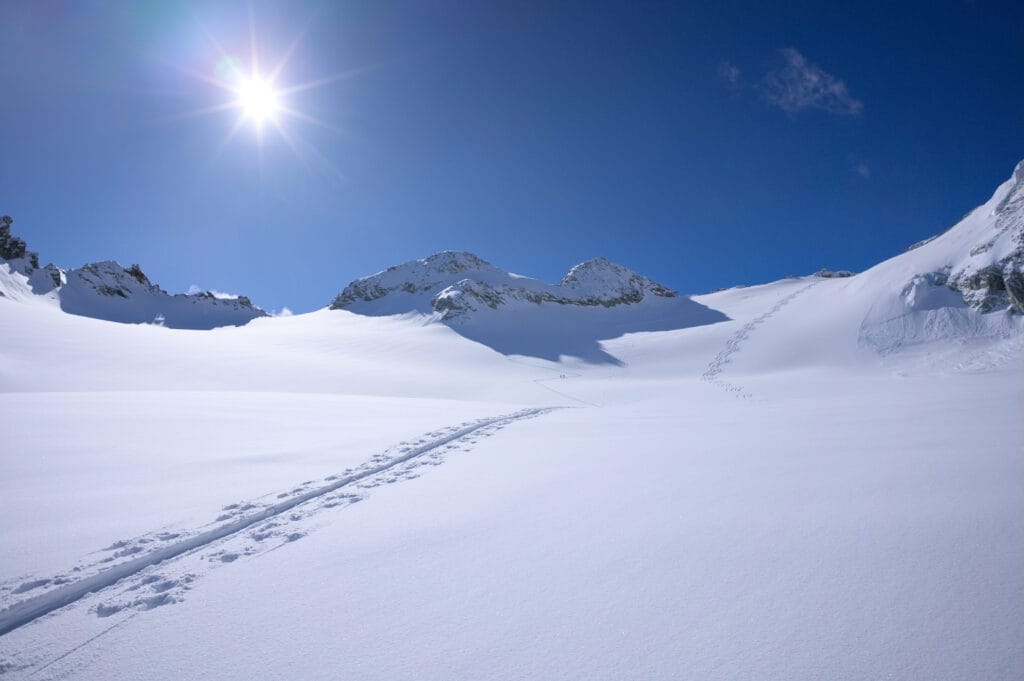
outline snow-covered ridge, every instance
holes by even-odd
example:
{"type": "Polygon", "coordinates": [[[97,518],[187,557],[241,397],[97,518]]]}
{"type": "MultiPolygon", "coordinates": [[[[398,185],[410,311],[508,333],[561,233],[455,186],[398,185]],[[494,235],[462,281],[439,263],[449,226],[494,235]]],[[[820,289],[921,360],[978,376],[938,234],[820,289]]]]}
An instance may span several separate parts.
{"type": "Polygon", "coordinates": [[[0,297],[25,302],[39,302],[52,304],[71,314],[124,323],[153,323],[173,328],[206,329],[232,325],[242,325],[255,318],[267,316],[266,312],[253,304],[248,297],[224,298],[209,292],[171,295],[150,281],[138,264],[126,268],[113,260],[87,264],[79,268],[66,270],[50,264],[40,268],[37,254],[25,250],[23,241],[9,235],[10,222],[6,222],[5,245],[14,240],[16,248],[0,254],[19,256],[6,259],[0,257],[0,297]]]}
{"type": "Polygon", "coordinates": [[[1024,312],[1024,173],[1024,159],[1015,168],[1013,176],[999,187],[989,201],[969,213],[949,230],[926,241],[918,246],[922,259],[930,255],[937,267],[921,275],[958,293],[966,304],[982,312],[988,312],[1013,306],[1018,312],[1024,312]]]}
{"type": "Polygon", "coordinates": [[[331,309],[346,309],[365,314],[387,314],[412,311],[440,313],[446,320],[459,320],[485,308],[495,309],[516,302],[538,305],[549,304],[607,308],[640,303],[647,298],[675,298],[676,292],[629,269],[600,257],[574,266],[559,284],[553,285],[502,270],[469,252],[444,251],[419,260],[411,261],[351,282],[332,302],[331,309]]]}
{"type": "Polygon", "coordinates": [[[1016,166],[1012,177],[998,187],[991,198],[944,232],[916,244],[910,250],[870,269],[861,276],[865,293],[870,290],[872,303],[860,330],[861,342],[885,354],[904,346],[944,339],[982,337],[1007,337],[1021,333],[1021,314],[1024,310],[1024,160],[1016,166]]]}
{"type": "Polygon", "coordinates": [[[103,261],[65,272],[65,282],[58,290],[61,308],[65,311],[74,314],[127,323],[157,323],[174,328],[207,329],[222,326],[245,324],[255,318],[267,316],[265,311],[255,306],[248,297],[220,298],[209,292],[190,294],[170,294],[151,282],[136,264],[126,269],[114,261],[103,261]]]}

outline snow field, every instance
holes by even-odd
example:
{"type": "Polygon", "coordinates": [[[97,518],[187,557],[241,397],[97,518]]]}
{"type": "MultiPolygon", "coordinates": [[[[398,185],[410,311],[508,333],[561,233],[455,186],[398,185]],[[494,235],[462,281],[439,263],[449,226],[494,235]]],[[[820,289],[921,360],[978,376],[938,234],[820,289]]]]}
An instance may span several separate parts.
{"type": "MultiPolygon", "coordinates": [[[[122,325],[64,315],[50,305],[0,298],[0,401],[5,427],[0,503],[0,674],[19,679],[341,678],[818,679],[1020,679],[1024,673],[1024,440],[1024,316],[998,311],[981,314],[932,276],[950,270],[975,271],[1010,256],[1019,225],[1024,168],[952,231],[852,278],[803,278],[632,307],[559,307],[517,301],[448,326],[386,298],[368,316],[328,310],[205,332],[122,325]]],[[[393,270],[387,282],[406,290],[393,270]]]]}

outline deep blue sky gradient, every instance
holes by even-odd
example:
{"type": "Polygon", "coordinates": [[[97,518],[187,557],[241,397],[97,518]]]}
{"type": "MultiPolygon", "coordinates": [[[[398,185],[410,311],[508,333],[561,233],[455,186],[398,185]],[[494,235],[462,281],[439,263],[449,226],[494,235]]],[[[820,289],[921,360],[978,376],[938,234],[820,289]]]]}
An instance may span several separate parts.
{"type": "Polygon", "coordinates": [[[281,79],[287,85],[342,73],[349,76],[289,97],[289,104],[329,125],[289,122],[299,153],[271,132],[261,148],[249,126],[223,145],[237,114],[180,115],[225,101],[225,95],[188,71],[212,76],[219,56],[203,30],[244,63],[249,57],[249,4],[117,2],[0,3],[0,212],[15,216],[15,229],[43,259],[68,267],[103,258],[138,264],[172,293],[198,286],[246,294],[266,308],[306,311],[325,305],[350,279],[443,249],[468,249],[506,269],[556,282],[573,263],[603,254],[686,293],[770,280],[823,267],[863,269],[944,228],[986,198],[1024,155],[1024,2],[787,3],[457,2],[253,2],[261,59],[272,63],[308,27],[281,79]],[[787,112],[767,101],[757,81],[782,63],[781,49],[792,48],[842,82],[864,109],[855,116],[811,108],[787,112]],[[723,61],[740,69],[735,86],[718,74],[723,61]]]}

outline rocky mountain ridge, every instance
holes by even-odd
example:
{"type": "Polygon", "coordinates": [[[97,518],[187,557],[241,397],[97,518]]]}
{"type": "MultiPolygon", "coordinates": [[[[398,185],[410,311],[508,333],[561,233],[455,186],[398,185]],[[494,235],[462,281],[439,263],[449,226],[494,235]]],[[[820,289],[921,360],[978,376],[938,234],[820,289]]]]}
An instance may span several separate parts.
{"type": "Polygon", "coordinates": [[[920,250],[953,246],[957,251],[935,270],[920,274],[929,285],[946,287],[960,296],[965,304],[983,313],[1004,309],[1024,313],[1024,159],[1015,168],[1013,176],[1001,186],[987,203],[972,211],[949,230],[915,245],[920,250]]]}
{"type": "Polygon", "coordinates": [[[1024,165],[1024,161],[1016,165],[1013,175],[999,186],[989,199],[942,233],[918,243],[912,248],[871,268],[854,279],[855,289],[871,304],[860,326],[859,343],[884,355],[910,347],[942,340],[954,340],[958,343],[983,343],[1002,338],[1019,337],[1024,329],[1024,222],[1024,165]]]}
{"type": "Polygon", "coordinates": [[[600,257],[576,265],[555,285],[503,271],[470,252],[444,251],[423,259],[410,261],[352,282],[331,302],[330,309],[346,309],[369,314],[401,311],[438,312],[446,321],[458,321],[486,308],[493,310],[516,303],[539,305],[549,304],[607,308],[637,304],[649,298],[675,298],[678,293],[629,269],[600,257]]]}
{"type": "MultiPolygon", "coordinates": [[[[1024,308],[1024,160],[1016,165],[1012,177],[998,187],[990,199],[945,231],[860,274],[823,269],[813,275],[819,279],[850,279],[850,290],[872,290],[873,309],[864,320],[862,337],[870,344],[892,346],[894,339],[933,337],[935,328],[971,329],[970,335],[1011,334],[1024,308]],[[1006,323],[996,320],[998,310],[1008,312],[1006,323]]],[[[674,298],[679,319],[696,314],[676,292],[659,283],[601,257],[575,265],[556,285],[508,272],[466,251],[444,251],[351,281],[332,301],[328,308],[375,316],[415,312],[432,315],[452,326],[498,325],[499,310],[506,326],[537,324],[536,311],[551,325],[574,325],[586,310],[611,309],[619,324],[626,316],[635,316],[627,327],[649,329],[650,323],[636,321],[653,305],[665,305],[674,298]]],[[[228,297],[207,292],[171,295],[150,281],[137,264],[126,268],[114,261],[95,262],[73,270],[50,265],[40,266],[38,255],[28,249],[24,240],[10,233],[11,218],[0,218],[0,297],[51,301],[68,313],[127,323],[155,323],[177,328],[205,329],[242,324],[267,314],[244,296],[228,297]]]]}
{"type": "Polygon", "coordinates": [[[268,316],[267,312],[256,306],[245,296],[219,297],[210,292],[187,294],[170,294],[149,280],[138,264],[126,268],[114,261],[90,263],[76,269],[64,269],[52,264],[40,266],[37,253],[27,250],[24,240],[10,234],[11,219],[5,215],[0,221],[0,296],[54,302],[67,313],[124,323],[153,323],[173,328],[200,329],[242,325],[256,318],[268,316]]]}

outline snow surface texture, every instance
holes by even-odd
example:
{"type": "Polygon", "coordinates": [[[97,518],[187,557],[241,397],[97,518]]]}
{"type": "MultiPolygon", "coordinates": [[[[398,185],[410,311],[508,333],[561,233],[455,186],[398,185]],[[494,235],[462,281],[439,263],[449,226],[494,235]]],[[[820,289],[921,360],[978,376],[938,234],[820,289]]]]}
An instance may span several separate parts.
{"type": "Polygon", "coordinates": [[[70,316],[35,299],[0,298],[0,404],[5,436],[0,483],[0,675],[14,679],[348,678],[811,679],[1021,679],[1024,671],[1024,432],[1018,412],[1024,393],[1023,315],[977,304],[950,280],[1002,261],[1012,183],[943,236],[855,276],[809,276],[700,296],[694,301],[722,321],[609,334],[622,310],[654,317],[678,297],[654,296],[613,306],[511,301],[448,321],[429,305],[409,311],[413,293],[388,293],[375,301],[376,311],[327,310],[198,333],[70,316]],[[503,353],[462,333],[461,326],[498,322],[503,310],[537,325],[609,320],[593,344],[604,358],[561,352],[558,342],[533,354],[503,353]],[[940,310],[944,324],[915,321],[940,310]],[[975,244],[995,239],[989,250],[969,255],[975,244]]]}
{"type": "Polygon", "coordinates": [[[127,268],[111,261],[88,264],[78,269],[63,270],[52,264],[37,268],[28,257],[5,261],[0,259],[0,296],[19,301],[56,305],[71,314],[124,323],[146,323],[182,329],[208,329],[230,325],[243,325],[255,318],[267,316],[266,312],[255,306],[244,296],[229,298],[219,297],[210,292],[171,295],[152,283],[137,265],[127,268]]]}

